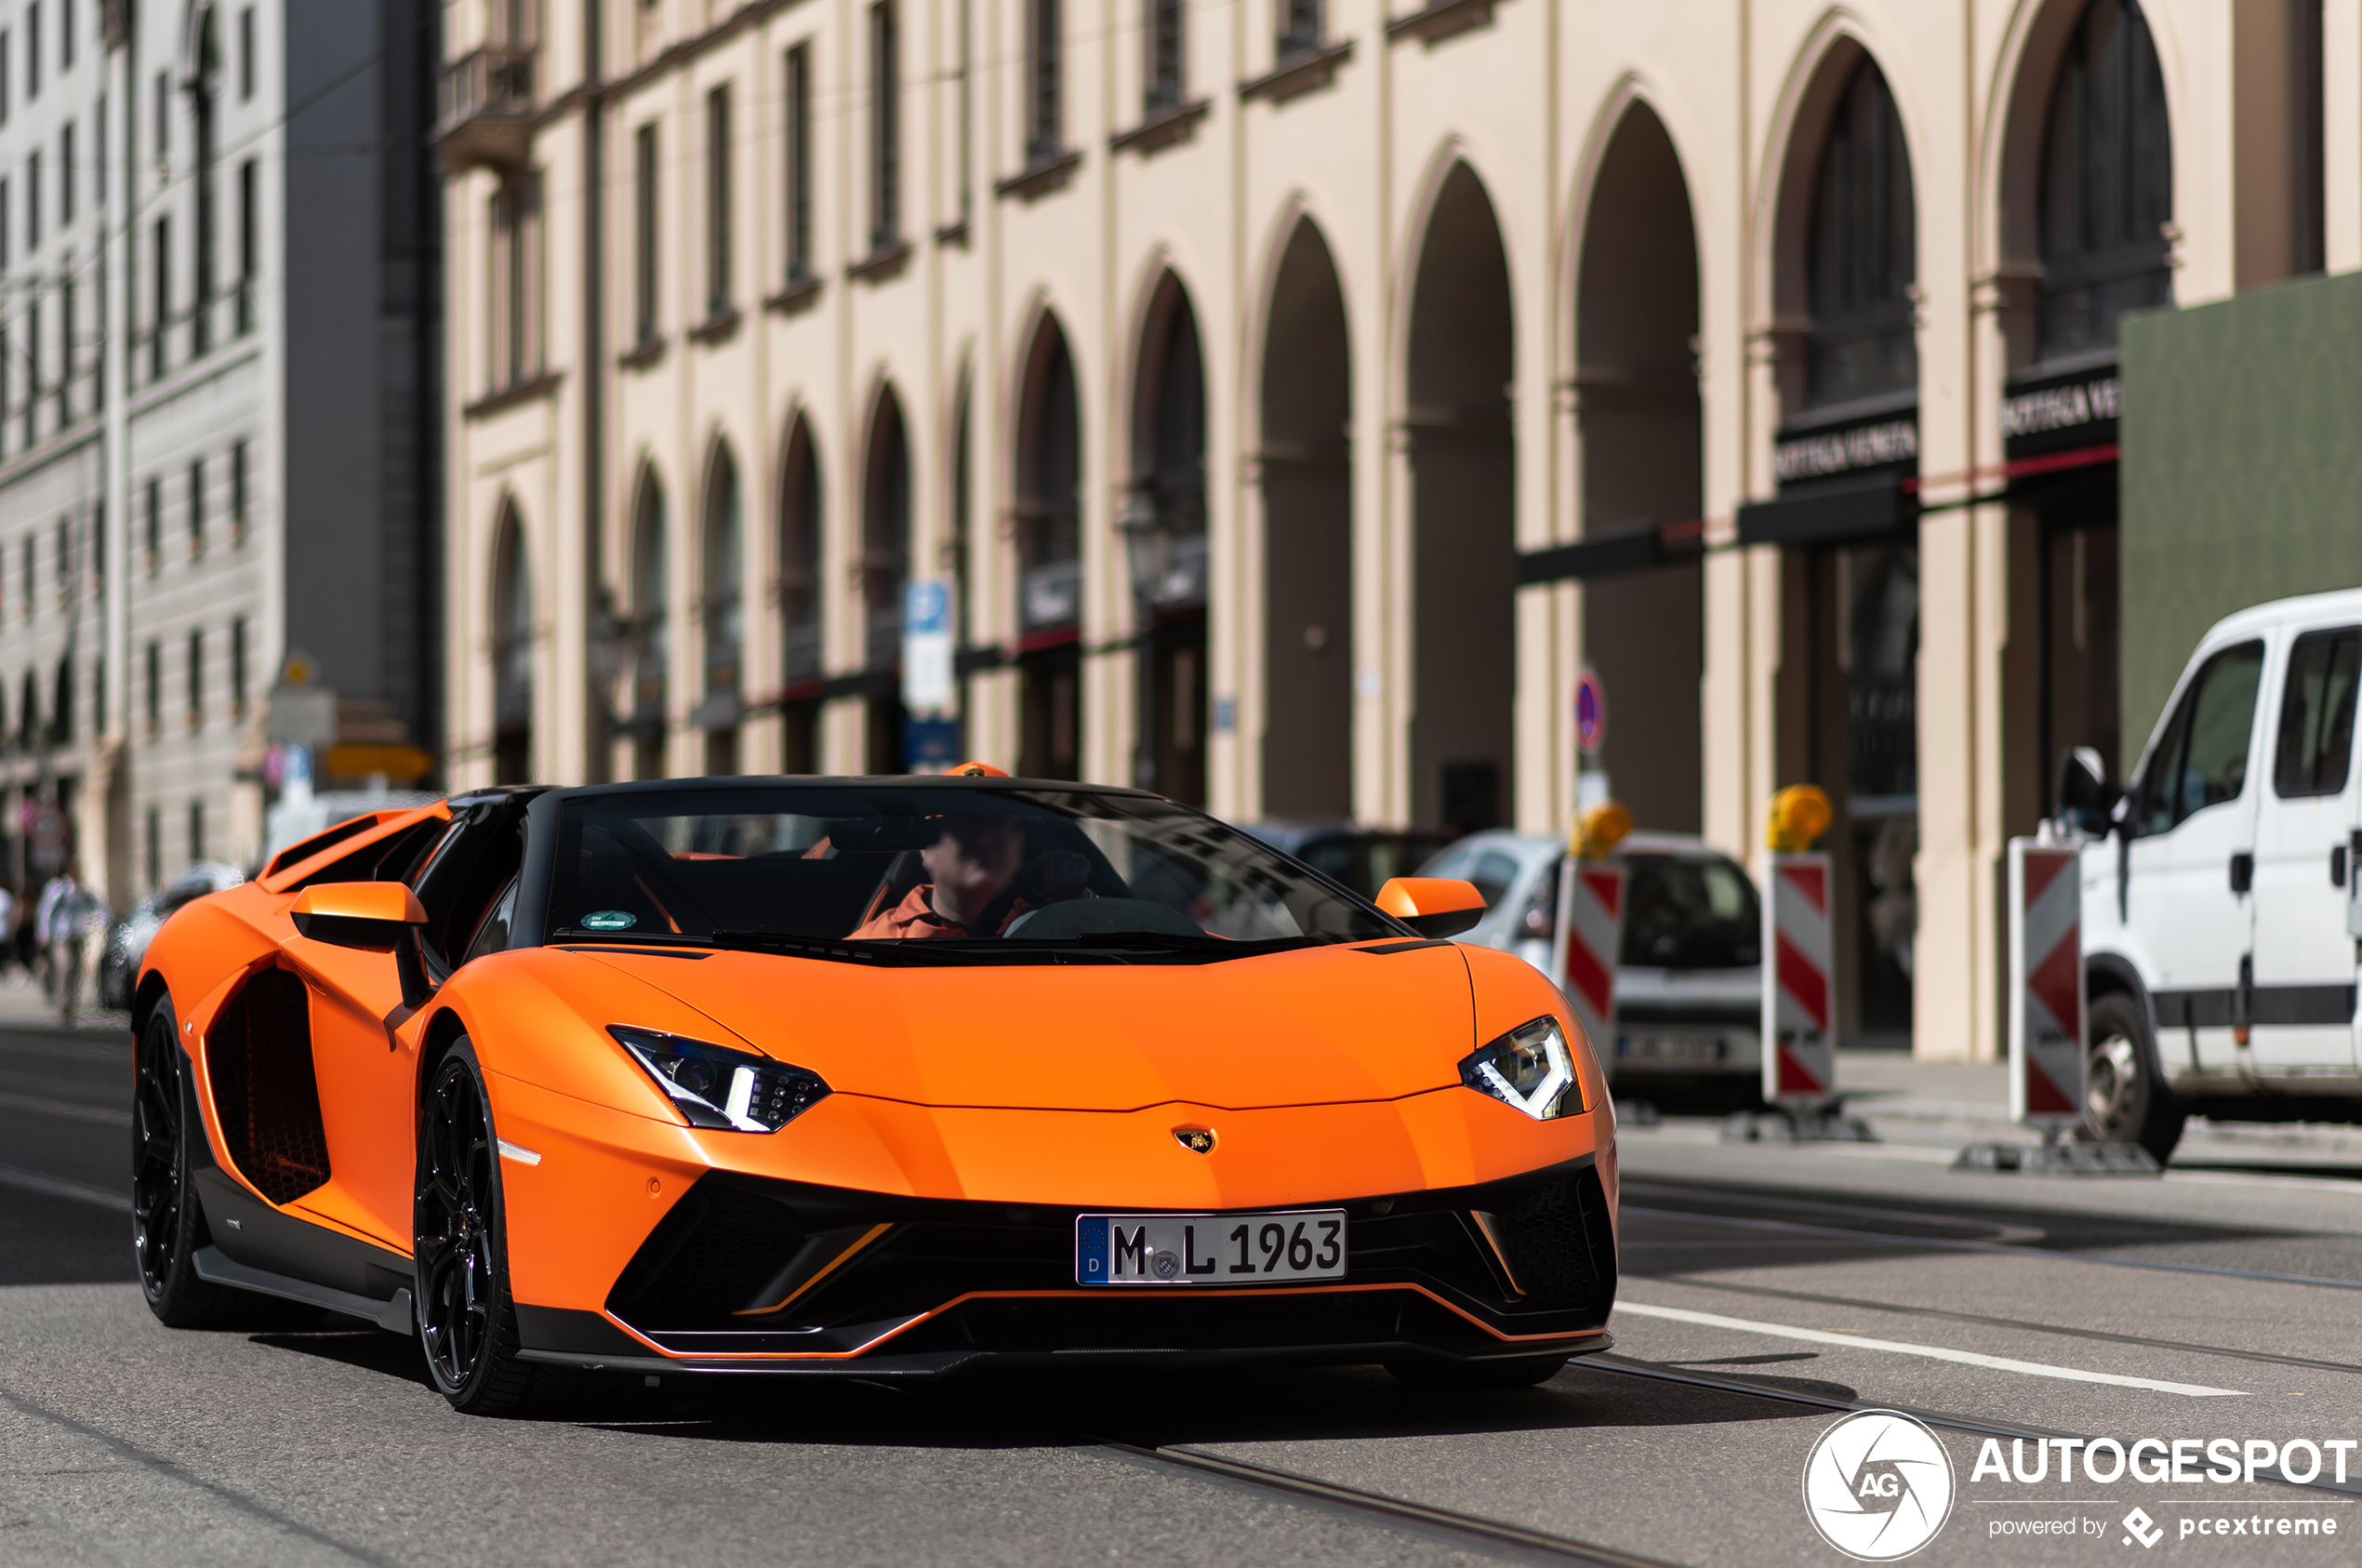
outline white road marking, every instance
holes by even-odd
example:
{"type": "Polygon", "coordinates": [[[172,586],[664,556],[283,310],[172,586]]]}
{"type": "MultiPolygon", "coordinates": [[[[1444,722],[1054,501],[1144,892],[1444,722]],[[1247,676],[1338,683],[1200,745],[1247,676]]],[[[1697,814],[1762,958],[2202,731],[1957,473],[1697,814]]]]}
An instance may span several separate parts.
{"type": "Polygon", "coordinates": [[[2244,1391],[2092,1371],[1920,1344],[1874,1338],[1856,1334],[1811,1329],[1619,1299],[1616,1312],[1811,1343],[1839,1346],[1917,1357],[2030,1375],[2198,1397],[2240,1397],[2244,1391]]]}
{"type": "Polygon", "coordinates": [[[111,1190],[79,1182],[0,1164],[0,1184],[49,1196],[81,1202],[126,1212],[132,1207],[127,1190],[111,1190]]]}

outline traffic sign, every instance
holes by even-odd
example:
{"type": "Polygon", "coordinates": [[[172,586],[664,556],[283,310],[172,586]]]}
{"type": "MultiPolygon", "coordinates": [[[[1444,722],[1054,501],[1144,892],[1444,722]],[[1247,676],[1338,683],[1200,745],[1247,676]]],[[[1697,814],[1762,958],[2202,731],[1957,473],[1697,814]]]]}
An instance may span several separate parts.
{"type": "Polygon", "coordinates": [[[1607,704],[1603,685],[1595,671],[1586,666],[1579,672],[1574,688],[1574,712],[1578,748],[1585,756],[1596,754],[1602,746],[1607,724],[1607,704]]]}

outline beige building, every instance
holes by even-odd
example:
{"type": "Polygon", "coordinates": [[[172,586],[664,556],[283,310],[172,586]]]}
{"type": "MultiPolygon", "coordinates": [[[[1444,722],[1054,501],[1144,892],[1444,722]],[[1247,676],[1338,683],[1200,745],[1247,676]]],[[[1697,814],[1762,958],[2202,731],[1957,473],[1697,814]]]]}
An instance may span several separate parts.
{"type": "Polygon", "coordinates": [[[1996,1050],[1998,856],[2043,813],[2051,758],[2084,742],[2125,766],[2143,737],[2117,734],[2116,316],[2362,262],[2362,0],[608,0],[589,6],[467,0],[449,10],[445,111],[449,333],[447,732],[452,782],[904,767],[901,601],[907,579],[951,585],[962,751],[1037,774],[1151,783],[1225,815],[1564,831],[1581,789],[1572,689],[1587,663],[1609,693],[1602,766],[1640,820],[1752,854],[1772,789],[1811,778],[1838,797],[1843,1028],[1944,1056],[1996,1050]]]}

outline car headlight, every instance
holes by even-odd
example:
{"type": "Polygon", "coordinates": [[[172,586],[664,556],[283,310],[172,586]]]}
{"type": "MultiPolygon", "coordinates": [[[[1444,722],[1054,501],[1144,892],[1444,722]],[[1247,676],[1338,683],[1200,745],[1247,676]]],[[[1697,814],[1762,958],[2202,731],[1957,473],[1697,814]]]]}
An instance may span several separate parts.
{"type": "Polygon", "coordinates": [[[1498,1099],[1540,1122],[1580,1113],[1586,1109],[1571,1050],[1556,1019],[1546,1016],[1528,1022],[1473,1053],[1458,1064],[1463,1084],[1498,1099]]]}
{"type": "Polygon", "coordinates": [[[812,1071],[763,1056],[641,1028],[611,1025],[609,1032],[647,1072],[692,1126],[761,1133],[775,1132],[831,1092],[823,1080],[812,1071]]]}

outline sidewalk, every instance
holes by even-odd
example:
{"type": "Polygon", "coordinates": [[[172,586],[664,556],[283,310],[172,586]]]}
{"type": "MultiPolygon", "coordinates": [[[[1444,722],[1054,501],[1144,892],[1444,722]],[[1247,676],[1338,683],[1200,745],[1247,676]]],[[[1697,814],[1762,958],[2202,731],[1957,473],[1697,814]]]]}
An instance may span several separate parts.
{"type": "MultiPolygon", "coordinates": [[[[1848,1051],[1838,1054],[1838,1082],[1851,1111],[1864,1118],[1884,1141],[1896,1144],[1954,1147],[1972,1141],[2009,1140],[2039,1141],[2038,1136],[2010,1122],[2007,1062],[1920,1061],[1902,1052],[1848,1051]]],[[[2193,1117],[2174,1157],[2175,1164],[2362,1162],[2362,1124],[2246,1123],[2193,1117]]]]}
{"type": "MultiPolygon", "coordinates": [[[[62,1026],[58,1007],[46,998],[38,978],[12,965],[0,975],[0,1030],[39,1029],[57,1032],[62,1026]]],[[[82,995],[83,1006],[78,1010],[73,1032],[115,1039],[125,1038],[128,1028],[128,1015],[118,1011],[102,1011],[91,1003],[96,982],[86,973],[82,995]]]]}

